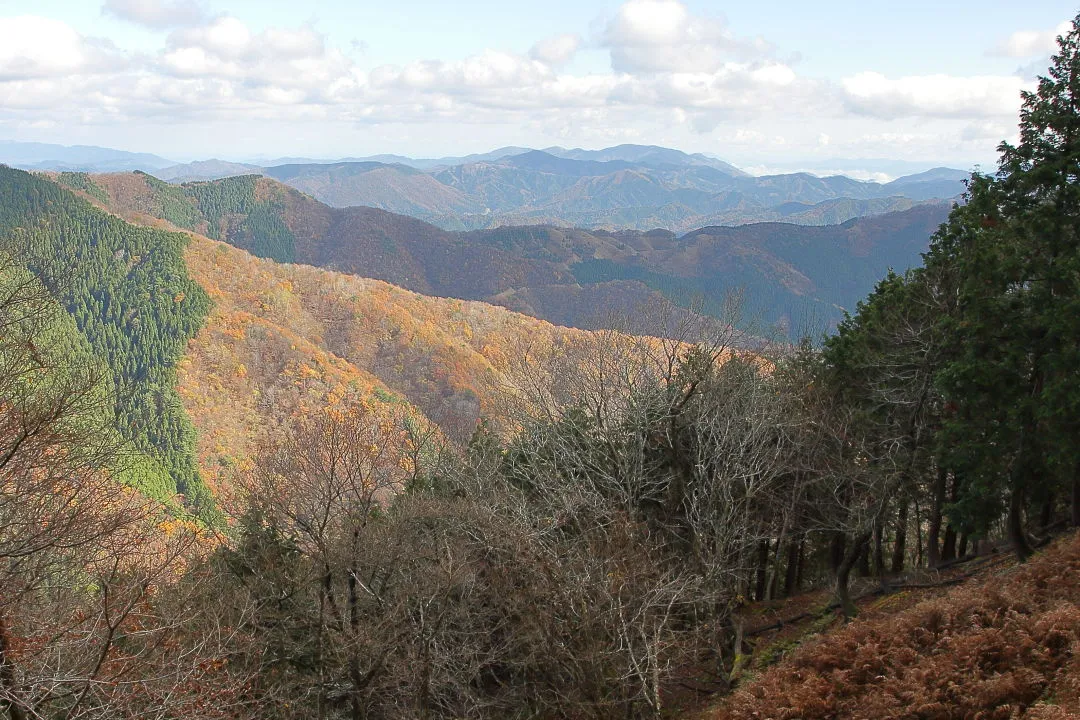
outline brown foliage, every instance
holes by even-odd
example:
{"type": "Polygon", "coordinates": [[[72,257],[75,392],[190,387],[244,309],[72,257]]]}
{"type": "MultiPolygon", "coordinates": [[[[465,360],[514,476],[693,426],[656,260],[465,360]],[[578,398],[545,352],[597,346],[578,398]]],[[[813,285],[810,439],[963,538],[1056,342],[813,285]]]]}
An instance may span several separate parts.
{"type": "Polygon", "coordinates": [[[897,615],[855,622],[805,648],[738,691],[713,718],[773,718],[777,720],[821,718],[1075,718],[1080,704],[1080,534],[1062,540],[1028,564],[960,588],[897,615]]]}

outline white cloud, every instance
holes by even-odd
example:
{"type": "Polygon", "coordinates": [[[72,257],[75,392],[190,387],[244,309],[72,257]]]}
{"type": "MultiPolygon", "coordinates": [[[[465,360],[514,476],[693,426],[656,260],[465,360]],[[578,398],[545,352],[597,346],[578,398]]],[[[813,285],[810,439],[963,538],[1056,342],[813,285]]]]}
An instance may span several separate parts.
{"type": "MultiPolygon", "coordinates": [[[[122,122],[123,117],[201,123],[210,119],[314,117],[337,121],[372,123],[425,123],[440,120],[477,125],[505,123],[575,131],[582,137],[638,137],[644,124],[683,127],[700,134],[711,132],[728,118],[774,112],[794,102],[800,107],[815,107],[813,84],[801,81],[791,67],[772,60],[726,61],[708,70],[631,73],[620,72],[566,73],[558,69],[582,43],[578,35],[558,36],[539,42],[528,55],[489,49],[457,61],[421,60],[362,71],[351,58],[327,44],[324,36],[309,26],[253,32],[241,19],[225,15],[170,32],[161,51],[109,76],[87,78],[80,58],[63,65],[64,52],[42,53],[42,60],[61,64],[57,82],[0,83],[0,104],[9,109],[58,117],[77,115],[82,122],[122,122]],[[618,133],[600,132],[605,122],[621,126],[618,133]]],[[[85,43],[69,27],[67,34],[48,32],[78,51],[85,43]]]]}
{"type": "Polygon", "coordinates": [[[1020,105],[1020,92],[1028,86],[1024,79],[1014,76],[986,76],[960,77],[944,75],[911,76],[892,79],[875,72],[862,72],[842,80],[844,103],[854,112],[889,119],[913,116],[959,118],[983,118],[989,116],[1015,116],[1020,105]]]}
{"type": "Polygon", "coordinates": [[[427,61],[413,63],[402,68],[383,66],[372,74],[373,84],[380,87],[402,87],[412,89],[430,89],[442,92],[457,92],[473,89],[497,88],[501,89],[532,88],[554,79],[554,74],[545,64],[516,54],[492,50],[487,50],[479,54],[455,62],[427,61]]]}
{"type": "Polygon", "coordinates": [[[804,76],[795,61],[784,62],[764,40],[737,36],[721,18],[696,15],[680,0],[627,0],[591,37],[586,73],[571,62],[587,45],[580,35],[570,33],[542,38],[526,53],[488,48],[454,61],[425,58],[392,65],[368,65],[373,59],[338,49],[313,24],[257,30],[237,16],[194,14],[202,6],[186,1],[108,0],[106,10],[149,27],[170,28],[156,51],[128,54],[58,21],[32,17],[0,18],[0,129],[66,127],[92,141],[91,134],[113,132],[125,142],[127,128],[141,128],[148,138],[159,138],[162,123],[171,123],[170,137],[185,131],[209,147],[219,139],[205,128],[232,123],[252,130],[273,127],[285,141],[303,135],[348,139],[362,125],[364,138],[398,136],[423,143],[433,134],[479,144],[665,142],[725,154],[799,153],[824,157],[916,156],[942,149],[984,158],[1015,117],[1023,80],[1018,77],[887,76],[868,72],[837,80],[804,76]],[[610,54],[610,66],[596,68],[597,48],[610,54]]]}
{"type": "Polygon", "coordinates": [[[164,74],[181,78],[204,79],[214,78],[235,83],[232,97],[245,97],[276,105],[306,102],[328,102],[334,93],[340,93],[356,84],[353,62],[338,50],[327,47],[323,36],[308,26],[292,29],[270,28],[256,35],[239,19],[229,16],[220,16],[205,24],[175,31],[168,36],[165,49],[159,57],[158,66],[164,74]]]}
{"type": "Polygon", "coordinates": [[[1068,33],[1072,27],[1072,23],[1067,21],[1061,23],[1053,29],[1040,31],[1027,30],[1017,31],[1001,42],[992,50],[992,54],[1017,58],[1030,58],[1049,55],[1057,50],[1057,37],[1068,33]]]}
{"type": "Polygon", "coordinates": [[[203,21],[207,15],[197,0],[106,0],[102,8],[102,13],[108,15],[153,29],[161,30],[177,27],[195,25],[203,21]]]}
{"type": "Polygon", "coordinates": [[[604,31],[603,43],[610,51],[613,70],[630,73],[675,71],[688,72],[713,72],[732,60],[744,60],[763,57],[771,53],[771,47],[761,38],[748,39],[736,37],[721,19],[692,15],[681,0],[628,0],[619,9],[604,31]]]}
{"type": "Polygon", "coordinates": [[[984,141],[999,142],[1003,140],[1012,141],[1013,136],[1017,134],[1018,128],[1018,122],[1006,123],[994,121],[982,120],[969,123],[960,130],[960,138],[965,141],[984,141]]]}
{"type": "Polygon", "coordinates": [[[104,41],[85,38],[64,22],[43,17],[25,15],[14,17],[0,18],[0,81],[12,81],[88,72],[114,68],[122,61],[113,47],[104,41]]]}
{"type": "Polygon", "coordinates": [[[546,38],[536,43],[530,51],[530,57],[551,66],[556,67],[566,64],[574,55],[582,45],[582,37],[575,33],[565,33],[546,38]]]}

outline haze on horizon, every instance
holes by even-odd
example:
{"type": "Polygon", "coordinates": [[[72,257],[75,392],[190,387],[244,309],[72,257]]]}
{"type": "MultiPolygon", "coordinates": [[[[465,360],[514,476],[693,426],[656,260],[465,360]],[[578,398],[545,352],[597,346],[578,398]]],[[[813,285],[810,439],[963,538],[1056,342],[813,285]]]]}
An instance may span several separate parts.
{"type": "Polygon", "coordinates": [[[759,3],[664,0],[556,0],[524,7],[484,0],[441,3],[429,0],[384,4],[330,0],[304,4],[247,0],[112,0],[80,2],[8,0],[0,3],[0,140],[100,145],[161,155],[179,161],[213,157],[241,160],[287,156],[337,157],[392,153],[424,158],[482,152],[504,145],[598,148],[623,143],[654,144],[715,155],[752,171],[803,169],[873,177],[877,158],[928,165],[992,166],[997,143],[1014,135],[1021,90],[1031,88],[1075,8],[1058,0],[939,3],[921,0],[868,10],[853,0],[759,3]]]}

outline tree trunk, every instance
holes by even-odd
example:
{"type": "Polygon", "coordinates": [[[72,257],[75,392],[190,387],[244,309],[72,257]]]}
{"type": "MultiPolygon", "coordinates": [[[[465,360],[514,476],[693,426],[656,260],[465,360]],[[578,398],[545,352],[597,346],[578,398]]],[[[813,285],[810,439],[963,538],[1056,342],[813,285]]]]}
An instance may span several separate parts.
{"type": "MultiPolygon", "coordinates": [[[[356,563],[359,545],[359,528],[353,528],[353,555],[347,582],[348,590],[349,624],[351,644],[355,644],[358,640],[360,615],[357,580],[359,569],[356,563]]],[[[360,694],[363,683],[360,667],[360,659],[355,648],[350,651],[349,664],[349,670],[352,687],[350,695],[351,720],[363,720],[364,713],[362,708],[360,694]]]]}
{"type": "MultiPolygon", "coordinates": [[[[873,568],[874,574],[880,576],[883,572],[885,568],[883,550],[884,543],[883,528],[883,523],[880,522],[875,525],[873,537],[873,568]]],[[[868,553],[863,557],[869,557],[868,553]]]]}
{"type": "Polygon", "coordinates": [[[1053,492],[1049,492],[1042,505],[1039,518],[1039,533],[1045,533],[1052,523],[1055,497],[1053,492]]]}
{"type": "Polygon", "coordinates": [[[850,594],[849,582],[851,571],[856,565],[860,558],[866,551],[872,535],[870,532],[864,532],[854,538],[836,569],[835,584],[836,600],[840,606],[846,620],[853,618],[857,613],[857,608],[850,594]]]}
{"type": "Polygon", "coordinates": [[[945,499],[947,471],[939,466],[933,486],[933,495],[931,512],[929,522],[927,545],[927,555],[929,568],[936,568],[942,561],[941,554],[940,539],[943,511],[945,499]]]}
{"type": "Polygon", "coordinates": [[[1080,467],[1074,473],[1074,477],[1072,485],[1072,501],[1071,505],[1072,523],[1074,527],[1080,527],[1080,467]]]}
{"type": "Polygon", "coordinates": [[[803,585],[806,555],[805,550],[805,538],[803,538],[799,541],[797,566],[795,580],[795,590],[796,592],[800,591],[803,585]]]}
{"type": "MultiPolygon", "coordinates": [[[[957,551],[957,530],[950,521],[946,530],[942,553],[942,562],[952,561],[964,555],[966,550],[966,544],[957,551]]],[[[959,501],[962,487],[962,477],[953,471],[949,497],[952,503],[956,503],[959,501]]]]}
{"type": "MultiPolygon", "coordinates": [[[[1021,424],[1018,430],[1018,445],[1009,480],[1010,499],[1007,522],[1007,532],[1018,560],[1024,563],[1032,554],[1032,550],[1024,529],[1023,516],[1027,490],[1036,486],[1039,474],[1039,450],[1036,445],[1036,431],[1034,413],[1031,402],[1022,402],[1020,410],[1021,424]]],[[[1032,365],[1031,377],[1029,381],[1033,398],[1041,393],[1043,384],[1040,347],[1036,345],[1032,365]]]]}
{"type": "Polygon", "coordinates": [[[781,568],[785,553],[783,551],[788,534],[789,516],[785,514],[784,521],[775,543],[775,547],[770,564],[766,590],[766,600],[771,600],[775,598],[779,590],[781,568]]]}
{"type": "Polygon", "coordinates": [[[1031,555],[1032,551],[1024,530],[1023,523],[1024,494],[1021,488],[1014,486],[1010,496],[1010,500],[1007,524],[1008,535],[1018,559],[1022,562],[1026,561],[1031,555]]]}
{"type": "Polygon", "coordinates": [[[796,591],[797,587],[798,565],[799,565],[802,548],[802,539],[793,539],[788,543],[787,554],[787,562],[785,573],[783,588],[783,592],[785,596],[789,597],[796,591]]]}
{"type": "Polygon", "coordinates": [[[766,583],[770,549],[770,541],[767,539],[759,541],[755,586],[755,600],[760,601],[765,600],[766,583]]]}
{"type": "Polygon", "coordinates": [[[908,508],[909,504],[905,499],[900,505],[897,521],[895,541],[891,561],[890,571],[894,574],[901,572],[903,570],[906,551],[906,543],[908,519],[908,508]]]}
{"type": "Polygon", "coordinates": [[[923,517],[920,505],[917,496],[914,500],[915,515],[914,520],[914,527],[916,531],[916,555],[912,567],[919,568],[923,567],[925,562],[923,536],[923,517]]]}
{"type": "Polygon", "coordinates": [[[835,574],[842,563],[845,556],[845,549],[847,545],[847,537],[845,533],[840,531],[835,531],[830,539],[829,554],[830,569],[835,574]]]}
{"type": "MultiPolygon", "coordinates": [[[[941,552],[941,562],[948,562],[957,559],[957,535],[956,531],[952,525],[948,525],[945,532],[941,552]]],[[[961,549],[960,553],[962,556],[963,552],[961,549]]]]}
{"type": "Polygon", "coordinates": [[[862,553],[857,564],[857,569],[859,577],[869,577],[873,574],[873,570],[871,568],[871,552],[866,552],[862,553]]]}
{"type": "Polygon", "coordinates": [[[969,535],[966,533],[962,533],[960,536],[958,549],[959,557],[964,557],[967,553],[969,541],[969,535]]]}

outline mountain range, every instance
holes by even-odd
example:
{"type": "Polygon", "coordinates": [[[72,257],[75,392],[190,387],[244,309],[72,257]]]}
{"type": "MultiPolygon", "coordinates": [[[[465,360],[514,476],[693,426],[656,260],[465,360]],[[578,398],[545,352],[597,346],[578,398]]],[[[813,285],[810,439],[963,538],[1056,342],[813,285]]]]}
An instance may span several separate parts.
{"type": "Polygon", "coordinates": [[[885,183],[857,181],[842,175],[819,177],[806,173],[754,177],[718,159],[652,146],[625,145],[600,151],[508,148],[482,156],[415,161],[390,155],[334,162],[292,163],[262,167],[221,163],[179,166],[153,172],[168,181],[202,180],[253,172],[273,177],[335,207],[368,206],[416,217],[448,230],[484,229],[507,225],[541,224],[609,230],[661,228],[680,233],[704,226],[776,221],[807,225],[823,225],[910,208],[927,201],[955,198],[963,193],[968,172],[941,167],[885,183]]]}
{"type": "Polygon", "coordinates": [[[31,142],[0,142],[0,162],[14,167],[32,170],[107,172],[139,170],[157,170],[176,165],[174,161],[150,153],[135,153],[96,146],[77,145],[73,146],[31,142]]]}
{"type": "Polygon", "coordinates": [[[473,155],[416,159],[394,154],[333,160],[287,157],[248,162],[211,159],[179,164],[157,156],[78,146],[68,147],[30,143],[0,143],[0,162],[33,170],[104,172],[142,170],[174,184],[254,174],[272,177],[335,207],[368,206],[420,219],[446,230],[490,229],[506,225],[548,225],[617,231],[663,229],[682,234],[704,226],[781,222],[805,225],[827,225],[911,208],[924,202],[953,199],[963,193],[968,172],[940,167],[883,183],[854,180],[844,175],[819,176],[805,172],[753,176],[716,157],[649,145],[622,145],[599,150],[553,147],[538,150],[513,146],[473,155]]]}
{"type": "Polygon", "coordinates": [[[949,202],[926,202],[904,210],[822,226],[805,226],[789,223],[762,223],[731,227],[710,226],[679,236],[669,231],[567,229],[552,225],[512,226],[470,231],[447,231],[415,218],[370,207],[332,207],[269,177],[251,175],[173,186],[144,173],[92,175],[64,173],[57,180],[119,214],[138,222],[161,220],[279,262],[300,263],[384,281],[422,294],[488,302],[562,325],[591,329],[605,324],[602,315],[615,311],[629,317],[633,308],[650,301],[693,307],[708,315],[725,316],[730,295],[741,293],[744,313],[756,326],[783,327],[790,333],[823,330],[839,321],[890,267],[901,271],[918,263],[929,237],[949,212],[949,202]]]}
{"type": "Polygon", "coordinates": [[[144,453],[129,482],[166,503],[179,490],[187,506],[209,518],[230,502],[237,475],[249,470],[259,444],[288,431],[290,419],[350,398],[401,411],[463,442],[492,407],[514,358],[527,348],[563,346],[587,337],[589,329],[614,327],[641,332],[636,313],[645,305],[664,310],[680,304],[724,318],[729,293],[742,291],[748,314],[790,326],[793,335],[813,322],[822,329],[861,299],[889,266],[900,270],[917,263],[930,235],[948,211],[947,203],[928,203],[903,211],[821,227],[776,223],[701,228],[681,237],[664,230],[607,232],[533,225],[452,233],[410,217],[368,207],[334,208],[266,176],[250,175],[177,186],[140,172],[91,175],[71,172],[35,176],[0,167],[0,190],[8,225],[48,241],[38,263],[55,279],[89,354],[126,368],[117,383],[145,383],[155,402],[117,405],[116,422],[144,453]],[[174,413],[177,430],[142,436],[147,408],[167,419],[174,413]],[[77,265],[52,268],[57,258],[69,258],[77,265]],[[166,231],[184,228],[187,238],[166,231]],[[195,432],[183,429],[189,416],[195,432]]]}

